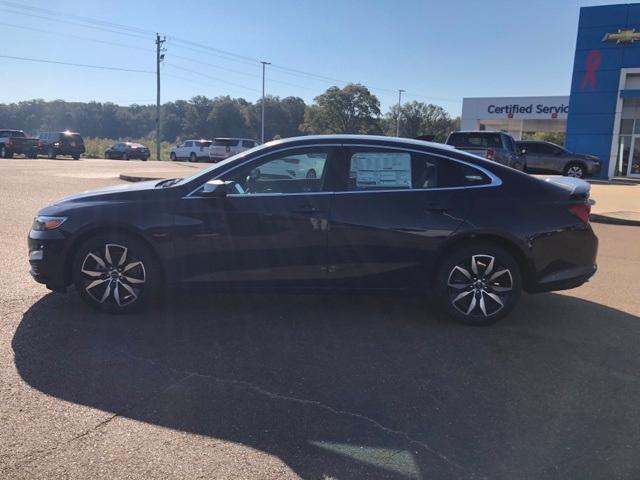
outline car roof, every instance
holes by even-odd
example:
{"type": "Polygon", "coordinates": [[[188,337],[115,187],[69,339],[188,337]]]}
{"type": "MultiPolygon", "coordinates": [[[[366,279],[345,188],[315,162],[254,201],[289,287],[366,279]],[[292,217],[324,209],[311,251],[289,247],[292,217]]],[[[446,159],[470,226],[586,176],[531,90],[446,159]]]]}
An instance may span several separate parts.
{"type": "Polygon", "coordinates": [[[356,143],[359,141],[392,143],[403,144],[403,145],[428,146],[435,148],[450,150],[456,150],[452,146],[441,143],[405,138],[374,135],[333,134],[315,135],[292,137],[276,140],[265,143],[265,145],[280,145],[290,143],[322,141],[326,142],[332,140],[337,142],[356,143]]]}
{"type": "Polygon", "coordinates": [[[463,133],[484,134],[490,133],[493,134],[509,134],[506,132],[490,130],[457,130],[459,131],[452,132],[452,134],[463,133]]]}

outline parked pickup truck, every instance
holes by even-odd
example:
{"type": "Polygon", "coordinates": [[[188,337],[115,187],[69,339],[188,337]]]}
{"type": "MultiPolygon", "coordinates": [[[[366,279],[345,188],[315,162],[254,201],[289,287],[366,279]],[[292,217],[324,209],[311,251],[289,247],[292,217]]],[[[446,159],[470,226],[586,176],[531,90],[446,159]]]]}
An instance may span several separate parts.
{"type": "Polygon", "coordinates": [[[22,154],[30,158],[36,158],[37,154],[38,140],[35,138],[28,138],[22,130],[0,130],[0,158],[12,158],[14,154],[22,154]]]}
{"type": "Polygon", "coordinates": [[[458,149],[496,162],[523,171],[525,168],[525,157],[521,155],[512,136],[504,132],[486,131],[458,131],[450,134],[446,143],[458,149]]]}

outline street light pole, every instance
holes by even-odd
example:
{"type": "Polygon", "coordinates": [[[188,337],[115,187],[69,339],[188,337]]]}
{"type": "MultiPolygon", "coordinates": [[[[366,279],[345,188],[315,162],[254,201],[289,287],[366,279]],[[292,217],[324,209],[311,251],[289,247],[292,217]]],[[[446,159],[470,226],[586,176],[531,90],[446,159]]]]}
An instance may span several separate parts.
{"type": "Polygon", "coordinates": [[[265,139],[265,69],[266,65],[270,65],[271,62],[261,61],[262,67],[262,86],[261,119],[261,143],[264,143],[265,139]]]}
{"type": "Polygon", "coordinates": [[[397,118],[396,127],[396,137],[399,137],[400,129],[400,125],[401,105],[401,99],[402,93],[406,91],[402,89],[399,89],[398,92],[399,93],[398,100],[397,118]]]}

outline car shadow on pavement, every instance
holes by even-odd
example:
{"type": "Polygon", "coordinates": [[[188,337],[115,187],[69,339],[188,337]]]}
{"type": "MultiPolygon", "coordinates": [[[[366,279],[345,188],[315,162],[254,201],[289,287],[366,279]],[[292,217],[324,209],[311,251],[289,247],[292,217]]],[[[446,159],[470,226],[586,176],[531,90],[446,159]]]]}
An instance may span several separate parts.
{"type": "Polygon", "coordinates": [[[524,297],[512,316],[491,328],[472,328],[452,323],[419,298],[389,296],[191,295],[147,313],[119,317],[93,313],[74,295],[47,294],[25,313],[12,341],[18,373],[32,387],[54,397],[167,428],[240,443],[278,457],[302,478],[465,478],[475,476],[497,478],[612,478],[614,465],[622,472],[639,471],[640,456],[625,446],[639,444],[637,400],[640,393],[638,348],[639,317],[604,306],[558,293],[524,297]]]}

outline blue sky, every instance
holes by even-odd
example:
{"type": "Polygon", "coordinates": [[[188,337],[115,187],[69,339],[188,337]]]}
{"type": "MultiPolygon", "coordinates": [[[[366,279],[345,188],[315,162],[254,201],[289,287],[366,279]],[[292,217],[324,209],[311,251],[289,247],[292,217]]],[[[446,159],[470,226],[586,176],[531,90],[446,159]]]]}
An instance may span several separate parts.
{"type": "MultiPolygon", "coordinates": [[[[151,71],[155,70],[154,31],[168,35],[166,61],[163,67],[163,101],[189,98],[198,94],[210,96],[229,95],[255,101],[261,94],[261,66],[253,60],[269,60],[275,67],[267,67],[267,93],[282,96],[297,95],[309,102],[329,86],[351,81],[366,84],[380,99],[384,110],[397,101],[397,88],[406,89],[403,99],[424,101],[440,104],[454,115],[459,115],[463,96],[563,95],[569,93],[579,7],[619,2],[577,0],[451,0],[447,1],[387,0],[320,0],[148,1],[24,0],[19,8],[0,0],[0,55],[5,55],[151,71]],[[80,19],[67,17],[73,24],[58,22],[53,14],[39,8],[135,27],[134,36],[79,25],[80,19]],[[239,55],[233,56],[189,46],[182,39],[239,55]],[[314,74],[309,76],[276,66],[314,74]]],[[[155,78],[153,74],[89,69],[0,58],[0,102],[13,102],[32,98],[111,101],[122,104],[155,102],[155,78]]]]}

